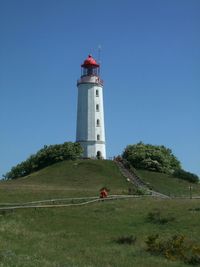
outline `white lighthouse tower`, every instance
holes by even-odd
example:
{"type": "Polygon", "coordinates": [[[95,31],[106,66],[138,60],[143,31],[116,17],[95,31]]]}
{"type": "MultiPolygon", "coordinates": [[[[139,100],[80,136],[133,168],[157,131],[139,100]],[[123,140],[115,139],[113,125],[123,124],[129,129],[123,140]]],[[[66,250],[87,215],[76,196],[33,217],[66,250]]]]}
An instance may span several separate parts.
{"type": "Polygon", "coordinates": [[[99,73],[100,66],[90,54],[81,66],[82,71],[81,76],[77,83],[78,91],[78,96],[77,119],[76,141],[80,143],[84,150],[83,157],[92,158],[106,158],[105,139],[104,117],[103,96],[103,81],[99,78],[99,73]]]}

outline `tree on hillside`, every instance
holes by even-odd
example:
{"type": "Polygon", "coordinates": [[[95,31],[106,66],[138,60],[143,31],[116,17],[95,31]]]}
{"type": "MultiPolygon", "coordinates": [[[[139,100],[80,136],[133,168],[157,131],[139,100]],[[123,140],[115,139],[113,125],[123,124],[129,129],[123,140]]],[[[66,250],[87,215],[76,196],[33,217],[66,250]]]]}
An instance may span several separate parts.
{"type": "Polygon", "coordinates": [[[140,143],[132,145],[128,145],[125,149],[122,156],[125,159],[134,167],[139,169],[143,169],[160,172],[167,173],[171,173],[175,171],[176,170],[181,168],[181,165],[177,158],[173,155],[171,149],[167,148],[164,146],[158,146],[149,144],[145,144],[141,142],[140,143]]]}
{"type": "Polygon", "coordinates": [[[47,146],[46,145],[35,154],[30,156],[27,160],[24,161],[12,168],[10,172],[9,172],[5,175],[4,176],[5,179],[14,179],[25,176],[36,171],[53,164],[64,160],[74,160],[80,157],[83,151],[81,146],[79,143],[65,142],[64,144],[60,144],[47,146]]]}

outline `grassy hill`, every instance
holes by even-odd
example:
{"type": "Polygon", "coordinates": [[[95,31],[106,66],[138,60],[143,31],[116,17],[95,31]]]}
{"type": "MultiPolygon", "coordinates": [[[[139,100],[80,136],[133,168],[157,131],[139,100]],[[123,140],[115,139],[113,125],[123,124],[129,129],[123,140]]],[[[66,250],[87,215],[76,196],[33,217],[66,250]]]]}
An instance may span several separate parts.
{"type": "Polygon", "coordinates": [[[23,178],[8,181],[0,182],[0,202],[8,202],[40,200],[44,199],[66,197],[97,196],[99,195],[99,191],[101,187],[105,186],[109,188],[111,194],[127,194],[130,184],[123,178],[114,162],[110,161],[86,160],[81,160],[77,161],[64,161],[50,166],[23,178]]]}
{"type": "MultiPolygon", "coordinates": [[[[152,255],[146,251],[145,241],[149,235],[158,233],[163,239],[175,234],[182,234],[200,244],[200,199],[156,199],[145,197],[137,199],[106,201],[85,206],[68,207],[62,208],[16,210],[9,212],[0,212],[0,267],[114,267],[161,267],[183,267],[190,266],[180,261],[170,261],[161,256],[152,255]],[[134,245],[121,245],[114,242],[118,237],[132,235],[137,238],[134,245]],[[158,221],[148,221],[148,214],[158,212],[162,218],[175,218],[163,224],[158,221]]],[[[0,202],[20,202],[44,199],[66,197],[97,196],[99,188],[106,186],[111,189],[110,193],[115,194],[127,193],[129,185],[120,174],[115,164],[111,161],[103,161],[85,160],[83,161],[67,161],[53,165],[29,176],[13,181],[5,181],[0,183],[0,202]]],[[[165,190],[155,178],[160,179],[154,174],[140,171],[141,176],[147,181],[159,189],[165,190]]],[[[172,187],[178,186],[179,181],[173,182],[172,187]]],[[[171,181],[169,177],[168,186],[171,181]]]]}
{"type": "Polygon", "coordinates": [[[190,195],[190,191],[189,187],[192,187],[192,196],[200,196],[200,184],[190,183],[187,181],[179,179],[167,174],[160,173],[147,171],[145,170],[138,170],[137,172],[139,176],[140,177],[148,184],[150,185],[152,189],[161,193],[174,197],[189,197],[190,195]]]}

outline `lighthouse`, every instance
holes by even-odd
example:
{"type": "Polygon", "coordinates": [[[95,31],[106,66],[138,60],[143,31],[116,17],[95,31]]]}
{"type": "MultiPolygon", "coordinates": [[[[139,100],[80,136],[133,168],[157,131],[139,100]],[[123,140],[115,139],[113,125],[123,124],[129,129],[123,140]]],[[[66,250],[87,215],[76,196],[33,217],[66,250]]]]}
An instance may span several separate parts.
{"type": "Polygon", "coordinates": [[[106,158],[105,139],[104,113],[103,96],[103,80],[100,79],[100,66],[90,54],[81,66],[81,76],[77,83],[78,93],[77,116],[76,141],[80,143],[83,149],[83,157],[90,158],[106,158]]]}

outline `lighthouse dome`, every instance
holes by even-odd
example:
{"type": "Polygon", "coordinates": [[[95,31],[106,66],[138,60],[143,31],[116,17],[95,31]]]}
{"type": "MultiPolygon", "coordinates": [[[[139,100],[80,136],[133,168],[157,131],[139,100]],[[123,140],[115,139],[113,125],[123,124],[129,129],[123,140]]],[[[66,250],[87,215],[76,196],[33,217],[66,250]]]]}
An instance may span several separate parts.
{"type": "Polygon", "coordinates": [[[97,64],[96,60],[90,55],[89,54],[87,58],[81,66],[82,67],[88,68],[89,67],[99,67],[99,64],[97,64]]]}

